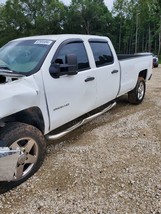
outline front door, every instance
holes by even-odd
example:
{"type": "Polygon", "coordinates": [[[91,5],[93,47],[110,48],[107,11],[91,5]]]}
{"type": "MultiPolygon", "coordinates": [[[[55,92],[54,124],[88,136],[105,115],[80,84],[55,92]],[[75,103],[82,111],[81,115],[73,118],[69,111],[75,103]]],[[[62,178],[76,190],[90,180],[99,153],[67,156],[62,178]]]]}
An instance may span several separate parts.
{"type": "MultiPolygon", "coordinates": [[[[78,73],[75,75],[66,75],[68,74],[63,75],[58,78],[53,78],[48,71],[47,75],[45,70],[43,73],[44,85],[45,89],[49,112],[50,118],[50,131],[72,120],[93,109],[95,104],[96,98],[96,82],[95,73],[91,70],[86,51],[83,41],[77,40],[68,40],[62,43],[59,47],[54,55],[53,59],[55,63],[62,64],[66,64],[66,56],[69,54],[75,54],[77,57],[78,69],[78,73]]],[[[54,51],[54,45],[53,48],[54,51]]]]}

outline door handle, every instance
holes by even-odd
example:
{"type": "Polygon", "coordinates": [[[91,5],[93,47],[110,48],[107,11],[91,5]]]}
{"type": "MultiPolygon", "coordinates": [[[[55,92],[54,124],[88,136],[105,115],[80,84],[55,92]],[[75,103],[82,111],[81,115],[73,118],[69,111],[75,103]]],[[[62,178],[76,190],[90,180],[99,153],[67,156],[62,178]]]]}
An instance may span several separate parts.
{"type": "Polygon", "coordinates": [[[113,70],[111,73],[111,74],[118,73],[118,70],[113,70]]]}
{"type": "Polygon", "coordinates": [[[92,81],[96,78],[94,77],[89,77],[84,80],[85,82],[92,81]]]}

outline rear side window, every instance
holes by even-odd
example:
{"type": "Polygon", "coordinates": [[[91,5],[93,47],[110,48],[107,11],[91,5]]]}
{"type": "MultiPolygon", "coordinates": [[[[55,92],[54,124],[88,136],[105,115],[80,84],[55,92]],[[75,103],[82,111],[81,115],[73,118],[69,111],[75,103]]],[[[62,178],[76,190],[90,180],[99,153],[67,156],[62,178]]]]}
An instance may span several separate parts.
{"type": "Polygon", "coordinates": [[[89,62],[85,48],[83,42],[71,42],[66,44],[60,49],[60,50],[55,61],[60,64],[66,64],[66,56],[69,54],[75,54],[77,56],[78,70],[80,71],[84,70],[89,69],[89,62]]]}
{"type": "Polygon", "coordinates": [[[112,53],[109,46],[107,42],[92,41],[91,43],[90,41],[90,44],[94,57],[96,65],[96,67],[99,67],[104,66],[110,64],[112,64],[114,60],[112,53]]]}

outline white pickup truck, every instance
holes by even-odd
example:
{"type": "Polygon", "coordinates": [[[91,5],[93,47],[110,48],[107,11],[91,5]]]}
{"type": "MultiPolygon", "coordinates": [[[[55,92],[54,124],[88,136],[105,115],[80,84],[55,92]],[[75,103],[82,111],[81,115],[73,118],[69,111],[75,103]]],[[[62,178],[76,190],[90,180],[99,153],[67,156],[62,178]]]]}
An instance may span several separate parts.
{"type": "Polygon", "coordinates": [[[117,55],[109,38],[89,35],[49,35],[47,36],[37,36],[18,39],[12,41],[8,43],[0,49],[0,182],[0,193],[4,192],[22,183],[37,171],[45,158],[46,139],[51,140],[58,139],[88,121],[111,109],[116,103],[116,99],[127,92],[130,103],[138,104],[143,101],[146,87],[145,82],[149,80],[152,74],[152,54],[117,55]]]}

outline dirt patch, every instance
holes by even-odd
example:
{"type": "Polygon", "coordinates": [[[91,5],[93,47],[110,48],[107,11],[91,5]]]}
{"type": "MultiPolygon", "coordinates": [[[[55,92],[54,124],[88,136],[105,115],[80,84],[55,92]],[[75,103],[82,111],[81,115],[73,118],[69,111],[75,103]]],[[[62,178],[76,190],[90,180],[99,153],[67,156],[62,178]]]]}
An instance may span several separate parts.
{"type": "Polygon", "coordinates": [[[0,196],[0,213],[5,214],[9,213],[18,214],[42,213],[43,214],[55,213],[64,214],[125,214],[157,214],[161,213],[161,97],[161,67],[153,69],[153,77],[147,84],[147,90],[144,102],[140,105],[130,105],[127,101],[127,95],[119,98],[117,106],[108,112],[80,128],[58,142],[48,145],[46,158],[42,168],[30,179],[20,186],[0,196]]]}

